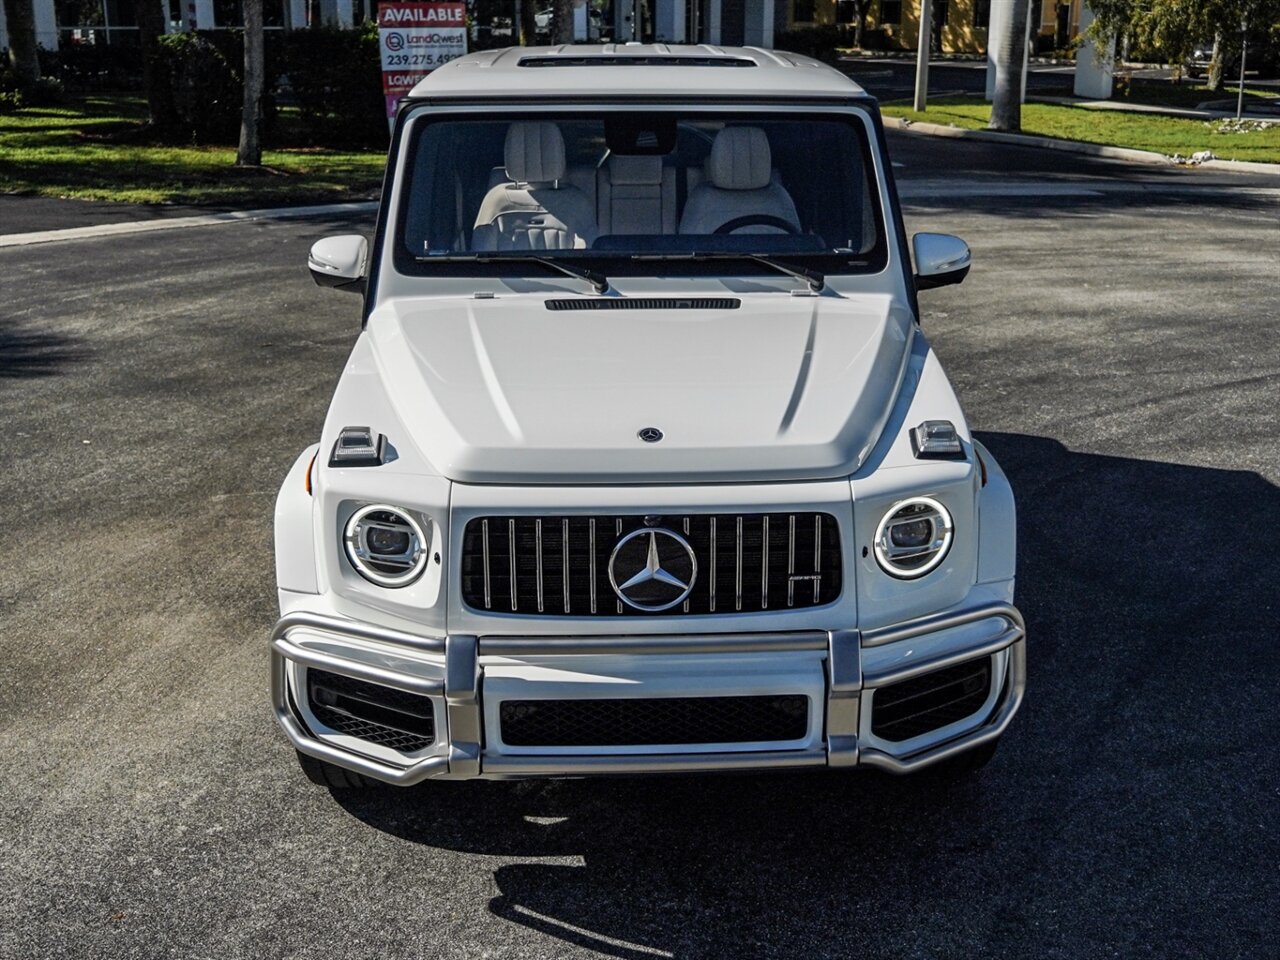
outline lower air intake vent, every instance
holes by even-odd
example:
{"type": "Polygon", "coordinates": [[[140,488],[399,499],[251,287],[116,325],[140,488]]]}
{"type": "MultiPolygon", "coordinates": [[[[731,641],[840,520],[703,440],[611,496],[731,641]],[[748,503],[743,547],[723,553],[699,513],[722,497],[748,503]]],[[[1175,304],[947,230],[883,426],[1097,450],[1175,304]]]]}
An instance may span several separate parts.
{"type": "Polygon", "coordinates": [[[550,299],[544,302],[548,310],[725,310],[738,309],[742,302],[736,298],[581,298],[577,299],[550,299]]]}
{"type": "Polygon", "coordinates": [[[434,742],[434,710],[430,698],[316,669],[307,669],[308,698],[311,710],[317,720],[334,731],[403,752],[412,752],[426,748],[434,742]]]}
{"type": "Polygon", "coordinates": [[[621,746],[737,743],[801,740],[808,730],[808,698],[801,695],[593,700],[523,700],[502,702],[500,712],[502,740],[508,745],[560,747],[575,746],[621,746]]]}
{"type": "Polygon", "coordinates": [[[990,691],[991,675],[991,658],[985,657],[879,688],[874,693],[872,715],[872,733],[885,741],[898,742],[908,740],[971,716],[984,704],[990,691]]]}

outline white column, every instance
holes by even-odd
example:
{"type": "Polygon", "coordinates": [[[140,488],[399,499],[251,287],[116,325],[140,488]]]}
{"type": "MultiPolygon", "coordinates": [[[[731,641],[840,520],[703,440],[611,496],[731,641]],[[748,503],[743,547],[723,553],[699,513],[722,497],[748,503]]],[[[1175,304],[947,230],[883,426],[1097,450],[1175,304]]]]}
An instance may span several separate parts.
{"type": "Polygon", "coordinates": [[[775,0],[764,0],[763,7],[763,24],[761,45],[765,48],[772,48],[774,44],[775,16],[775,0]]]}
{"type": "Polygon", "coordinates": [[[34,0],[34,17],[37,45],[49,50],[57,50],[59,46],[59,39],[54,4],[53,0],[34,0]]]}
{"type": "Polygon", "coordinates": [[[767,45],[764,38],[764,14],[765,0],[745,0],[744,17],[743,45],[759,47],[767,45]]]}
{"type": "Polygon", "coordinates": [[[0,48],[8,48],[8,39],[6,19],[4,13],[3,4],[0,4],[0,48]]]}
{"type": "Polygon", "coordinates": [[[655,25],[655,34],[659,42],[676,43],[686,43],[686,5],[685,0],[656,0],[655,25]]]}
{"type": "MultiPolygon", "coordinates": [[[[1112,96],[1115,38],[1111,37],[1104,50],[1094,40],[1088,39],[1078,48],[1073,88],[1075,95],[1092,99],[1108,99],[1112,96]]],[[[1078,33],[1083,35],[1095,18],[1091,9],[1086,5],[1082,5],[1079,18],[1078,33]]]]}
{"type": "Polygon", "coordinates": [[[352,12],[353,0],[320,0],[320,18],[323,23],[345,28],[353,26],[353,16],[352,12]]]}
{"type": "MultiPolygon", "coordinates": [[[[1012,18],[1014,2],[1023,2],[1030,8],[1030,0],[992,0],[988,33],[988,58],[986,78],[986,100],[991,102],[994,98],[996,75],[996,59],[999,55],[998,42],[994,39],[1002,34],[1006,23],[1012,18]]],[[[1031,44],[1032,27],[1030,13],[1028,11],[1027,24],[1027,37],[1024,47],[1021,99],[1025,103],[1027,66],[1031,44]]]]}
{"type": "Polygon", "coordinates": [[[713,45],[719,45],[721,41],[721,22],[722,0],[709,0],[708,21],[706,28],[706,42],[713,45]]]}
{"type": "Polygon", "coordinates": [[[588,9],[586,0],[574,0],[573,7],[573,34],[575,42],[589,39],[588,9]]]}
{"type": "Polygon", "coordinates": [[[188,7],[188,23],[189,29],[198,30],[214,29],[215,24],[213,0],[189,0],[188,7]]]}
{"type": "Polygon", "coordinates": [[[284,0],[284,27],[289,30],[303,29],[307,26],[306,17],[306,0],[284,0]]]}

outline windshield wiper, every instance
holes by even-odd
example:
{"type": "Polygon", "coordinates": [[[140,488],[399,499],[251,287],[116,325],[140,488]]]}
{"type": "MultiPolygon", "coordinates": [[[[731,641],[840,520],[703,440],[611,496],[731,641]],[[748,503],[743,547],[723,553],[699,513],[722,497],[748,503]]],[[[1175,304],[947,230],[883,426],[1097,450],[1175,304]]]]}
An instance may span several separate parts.
{"type": "Polygon", "coordinates": [[[560,272],[565,275],[590,283],[598,294],[608,293],[610,287],[608,278],[599,272],[584,268],[570,266],[559,262],[551,258],[524,254],[491,256],[476,254],[462,255],[416,256],[414,261],[424,263],[445,262],[500,263],[523,262],[537,263],[560,272]]]}
{"type": "Polygon", "coordinates": [[[769,256],[755,253],[713,252],[699,252],[695,251],[685,254],[632,255],[632,260],[747,260],[759,263],[803,281],[807,284],[812,292],[819,293],[825,288],[825,275],[817,271],[803,267],[795,267],[784,264],[769,256]]]}

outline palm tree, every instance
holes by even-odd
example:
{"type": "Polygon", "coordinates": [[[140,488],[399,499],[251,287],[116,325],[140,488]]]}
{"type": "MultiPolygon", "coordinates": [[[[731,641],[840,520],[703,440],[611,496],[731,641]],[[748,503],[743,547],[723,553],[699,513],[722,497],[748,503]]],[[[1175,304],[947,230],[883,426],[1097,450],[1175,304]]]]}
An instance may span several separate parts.
{"type": "Polygon", "coordinates": [[[244,0],[244,47],[243,102],[242,117],[236,166],[261,166],[260,124],[264,77],[263,0],[244,0]]]}
{"type": "Polygon", "coordinates": [[[41,77],[36,36],[33,0],[3,0],[3,6],[9,38],[9,62],[17,78],[20,87],[30,89],[41,77]]]}
{"type": "Polygon", "coordinates": [[[552,35],[552,42],[556,44],[571,44],[574,39],[574,5],[573,0],[553,0],[552,8],[553,12],[552,35]]]}
{"type": "Polygon", "coordinates": [[[1003,30],[1001,34],[990,39],[997,49],[995,85],[989,129],[1017,133],[1021,128],[1021,105],[1026,54],[1026,39],[1029,1],[1025,0],[994,0],[998,3],[1012,3],[1011,12],[1002,22],[1003,30]]]}

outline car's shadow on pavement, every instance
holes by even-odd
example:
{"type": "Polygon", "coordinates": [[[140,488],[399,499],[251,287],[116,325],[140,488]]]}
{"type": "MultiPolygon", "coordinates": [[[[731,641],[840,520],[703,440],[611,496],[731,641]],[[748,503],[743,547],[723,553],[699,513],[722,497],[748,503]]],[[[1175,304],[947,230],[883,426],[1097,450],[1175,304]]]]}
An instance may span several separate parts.
{"type": "Polygon", "coordinates": [[[378,829],[418,843],[507,859],[496,868],[492,913],[578,946],[621,957],[826,955],[834,944],[865,944],[864,955],[901,955],[948,942],[957,957],[1017,945],[1022,955],[1083,955],[1103,948],[1129,956],[1175,935],[1188,955],[1260,955],[1268,923],[1225,877],[1273,877],[1278,841],[1261,827],[1274,816],[1276,745],[1276,533],[1280,528],[1280,490],[1257,474],[1071,452],[1053,440],[1008,433],[981,436],[1011,477],[1019,506],[1019,603],[1027,617],[1030,641],[1028,698],[992,765],[973,779],[950,785],[927,776],[899,779],[872,773],[425,785],[411,790],[334,795],[351,814],[378,829]]]}

